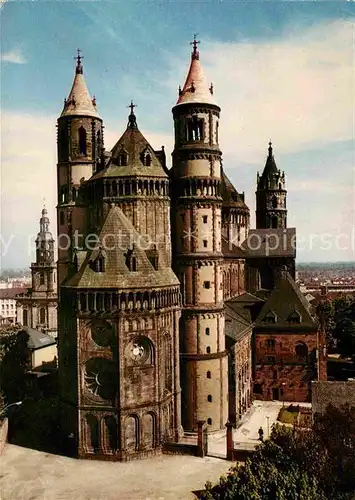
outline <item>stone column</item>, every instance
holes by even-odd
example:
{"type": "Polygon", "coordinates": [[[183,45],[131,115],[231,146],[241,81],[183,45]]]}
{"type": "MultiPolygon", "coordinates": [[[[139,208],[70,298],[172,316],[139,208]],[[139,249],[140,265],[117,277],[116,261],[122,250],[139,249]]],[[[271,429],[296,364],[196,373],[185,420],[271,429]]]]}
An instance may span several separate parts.
{"type": "Polygon", "coordinates": [[[233,451],[234,447],[233,436],[233,429],[234,425],[228,421],[226,424],[227,431],[226,434],[227,455],[227,460],[233,460],[233,451]]]}
{"type": "Polygon", "coordinates": [[[206,422],[203,420],[198,420],[197,424],[198,426],[198,456],[203,458],[207,452],[207,446],[205,446],[205,440],[207,439],[206,426],[206,422]]]}

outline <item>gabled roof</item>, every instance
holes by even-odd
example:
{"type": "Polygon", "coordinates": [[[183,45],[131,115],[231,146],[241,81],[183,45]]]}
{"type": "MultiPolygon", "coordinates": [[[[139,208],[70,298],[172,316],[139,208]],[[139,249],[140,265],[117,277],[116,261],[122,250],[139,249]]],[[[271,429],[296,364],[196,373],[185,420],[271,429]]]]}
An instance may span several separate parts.
{"type": "Polygon", "coordinates": [[[65,102],[61,117],[66,116],[88,116],[98,118],[100,117],[96,109],[95,100],[92,99],[87,88],[83,73],[83,68],[80,57],[78,54],[76,71],[72,87],[68,97],[65,102]]]}
{"type": "Polygon", "coordinates": [[[0,299],[16,299],[18,295],[22,294],[26,294],[28,292],[29,288],[25,287],[16,287],[12,288],[0,289],[0,299]]]}
{"type": "Polygon", "coordinates": [[[221,171],[221,192],[223,200],[223,206],[230,207],[238,207],[243,208],[249,211],[249,209],[244,200],[244,194],[238,192],[230,181],[222,168],[221,171]]]}
{"type": "Polygon", "coordinates": [[[155,269],[149,260],[144,249],[138,243],[143,239],[119,207],[112,206],[103,224],[99,237],[99,241],[95,249],[87,252],[86,256],[76,274],[68,282],[65,286],[79,288],[107,288],[119,290],[124,289],[143,289],[176,285],[180,283],[171,268],[161,268],[155,269]],[[104,250],[105,265],[103,273],[95,271],[92,264],[99,252],[100,247],[104,250]],[[127,265],[127,254],[131,252],[132,257],[136,258],[136,271],[131,271],[127,265]]]}
{"type": "Polygon", "coordinates": [[[106,168],[93,176],[92,180],[105,177],[129,177],[133,176],[140,177],[152,177],[167,178],[168,176],[164,169],[155,152],[138,128],[135,115],[132,112],[129,117],[128,127],[114,146],[111,152],[111,155],[106,168]],[[126,165],[121,165],[119,160],[122,153],[126,155],[127,159],[126,165]],[[146,154],[150,155],[150,165],[145,165],[143,161],[146,154]]]}
{"type": "Polygon", "coordinates": [[[225,302],[225,332],[227,336],[235,340],[238,340],[251,330],[254,321],[264,301],[257,297],[249,293],[245,293],[241,295],[225,302]]]}
{"type": "Polygon", "coordinates": [[[199,52],[195,40],[193,51],[191,55],[191,61],[189,71],[184,85],[182,89],[179,93],[180,94],[178,99],[176,105],[191,103],[211,104],[216,106],[216,103],[213,97],[212,85],[209,89],[205,81],[204,74],[199,58],[199,52]]]}
{"type": "Polygon", "coordinates": [[[249,230],[247,239],[241,244],[241,248],[246,252],[246,258],[258,258],[281,257],[287,257],[296,258],[296,228],[264,228],[262,229],[253,229],[249,230]]]}
{"type": "Polygon", "coordinates": [[[257,328],[278,329],[302,328],[302,327],[315,329],[317,324],[310,313],[310,306],[297,285],[290,275],[286,271],[282,271],[272,292],[262,308],[256,320],[255,325],[257,328]],[[276,318],[275,323],[268,323],[265,319],[271,312],[276,318]],[[300,323],[293,323],[290,319],[295,314],[295,310],[300,317],[300,323]]]}
{"type": "Polygon", "coordinates": [[[29,349],[37,349],[56,344],[56,342],[54,338],[47,334],[29,327],[23,327],[23,330],[28,334],[29,338],[27,344],[29,349]]]}

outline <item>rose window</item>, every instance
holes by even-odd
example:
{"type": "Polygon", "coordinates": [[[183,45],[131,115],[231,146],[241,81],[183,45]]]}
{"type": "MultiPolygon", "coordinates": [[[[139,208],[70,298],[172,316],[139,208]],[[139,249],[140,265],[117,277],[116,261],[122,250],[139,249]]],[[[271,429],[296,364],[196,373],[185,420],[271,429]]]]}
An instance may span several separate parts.
{"type": "Polygon", "coordinates": [[[132,363],[136,365],[143,364],[152,364],[153,360],[152,355],[152,349],[150,341],[147,337],[141,336],[131,341],[127,348],[127,354],[132,363]]]}
{"type": "Polygon", "coordinates": [[[102,398],[100,399],[110,400],[114,399],[116,392],[116,381],[115,366],[112,361],[101,358],[94,358],[87,361],[85,365],[84,379],[87,391],[96,398],[102,398]]]}

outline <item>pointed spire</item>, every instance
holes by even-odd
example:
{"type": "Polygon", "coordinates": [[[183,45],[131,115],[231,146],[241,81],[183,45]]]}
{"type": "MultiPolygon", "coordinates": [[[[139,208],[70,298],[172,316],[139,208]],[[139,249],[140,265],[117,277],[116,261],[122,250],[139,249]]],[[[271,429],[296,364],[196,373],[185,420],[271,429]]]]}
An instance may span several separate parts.
{"type": "Polygon", "coordinates": [[[49,221],[48,214],[47,210],[45,206],[43,206],[40,222],[40,233],[47,233],[49,230],[49,221]]]}
{"type": "Polygon", "coordinates": [[[134,104],[132,100],[131,101],[130,105],[127,106],[128,109],[129,107],[131,111],[129,116],[128,119],[128,124],[127,128],[134,129],[138,129],[135,113],[134,115],[134,108],[138,106],[134,104]]]}
{"type": "Polygon", "coordinates": [[[49,221],[47,209],[43,206],[39,223],[40,229],[36,239],[36,262],[52,262],[54,259],[54,240],[52,234],[49,230],[49,221]]]}
{"type": "Polygon", "coordinates": [[[208,86],[205,81],[202,67],[200,63],[199,52],[197,47],[200,41],[196,39],[197,35],[195,34],[192,42],[189,43],[194,47],[191,54],[191,61],[189,71],[184,85],[181,91],[179,86],[179,96],[177,104],[194,103],[209,104],[216,105],[216,104],[212,97],[213,91],[213,86],[209,87],[208,86]]]}
{"type": "Polygon", "coordinates": [[[194,34],[194,38],[192,42],[189,43],[193,46],[193,50],[191,56],[192,60],[195,59],[199,60],[199,52],[197,49],[197,45],[201,43],[200,42],[199,40],[196,40],[196,38],[198,35],[199,34],[194,34]]]}
{"type": "Polygon", "coordinates": [[[272,143],[270,139],[269,144],[268,151],[268,155],[263,173],[262,175],[265,176],[269,176],[267,175],[277,173],[279,172],[274,159],[273,152],[272,143]]]}
{"type": "Polygon", "coordinates": [[[77,61],[76,72],[76,74],[83,74],[83,66],[81,62],[81,60],[84,58],[79,54],[81,53],[81,49],[78,48],[77,51],[77,55],[74,59],[78,60],[77,61]]]}
{"type": "Polygon", "coordinates": [[[96,98],[92,99],[87,88],[83,73],[83,70],[81,50],[77,48],[77,55],[75,56],[76,64],[74,80],[71,90],[68,97],[64,102],[64,107],[61,116],[88,116],[98,118],[100,117],[96,109],[96,98]]]}

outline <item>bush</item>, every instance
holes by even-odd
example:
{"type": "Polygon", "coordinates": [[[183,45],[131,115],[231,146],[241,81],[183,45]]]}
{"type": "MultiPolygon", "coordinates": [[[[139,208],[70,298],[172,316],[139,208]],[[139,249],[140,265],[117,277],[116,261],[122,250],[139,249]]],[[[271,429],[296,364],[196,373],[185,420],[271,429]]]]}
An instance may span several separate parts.
{"type": "Polygon", "coordinates": [[[273,426],[270,438],[258,446],[251,458],[246,460],[245,464],[231,468],[227,476],[222,476],[218,484],[206,483],[205,490],[198,496],[202,500],[339,500],[354,500],[355,484],[355,423],[354,408],[346,407],[339,409],[330,406],[325,415],[320,415],[316,418],[312,429],[296,430],[280,425],[273,426]]]}

